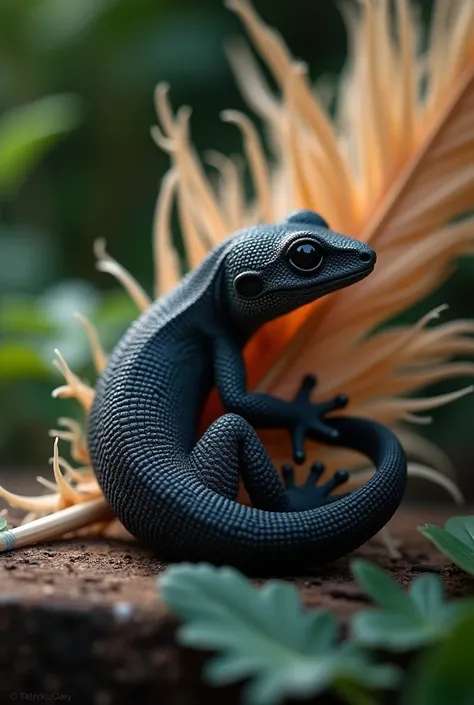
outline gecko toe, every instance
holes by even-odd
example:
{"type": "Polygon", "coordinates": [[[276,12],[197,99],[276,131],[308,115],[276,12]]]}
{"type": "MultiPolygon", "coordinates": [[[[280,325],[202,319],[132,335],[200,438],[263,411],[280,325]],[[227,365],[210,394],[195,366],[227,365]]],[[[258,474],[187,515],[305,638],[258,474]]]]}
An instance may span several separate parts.
{"type": "Polygon", "coordinates": [[[294,468],[290,464],[286,464],[282,466],[282,471],[283,483],[286,489],[294,487],[294,468]]]}
{"type": "Polygon", "coordinates": [[[323,473],[325,468],[321,462],[314,462],[310,468],[306,482],[302,485],[295,485],[293,468],[288,465],[283,466],[283,475],[288,497],[290,501],[290,511],[303,511],[316,508],[335,501],[346,495],[331,495],[331,492],[337,487],[345,483],[349,477],[349,473],[345,470],[340,470],[334,473],[331,479],[321,485],[316,484],[323,473]]]}
{"type": "Polygon", "coordinates": [[[321,476],[324,472],[325,467],[324,464],[318,461],[312,464],[310,468],[306,482],[306,486],[312,486],[316,485],[321,476]]]}

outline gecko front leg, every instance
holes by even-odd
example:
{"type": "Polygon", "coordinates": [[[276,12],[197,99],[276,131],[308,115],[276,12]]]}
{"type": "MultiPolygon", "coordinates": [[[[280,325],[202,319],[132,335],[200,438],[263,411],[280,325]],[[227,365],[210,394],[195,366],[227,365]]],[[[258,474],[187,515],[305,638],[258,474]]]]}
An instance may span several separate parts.
{"type": "Polygon", "coordinates": [[[293,401],[285,401],[268,394],[248,392],[245,367],[240,346],[226,334],[215,337],[214,348],[214,369],[215,379],[221,400],[227,410],[241,415],[255,428],[283,428],[291,433],[294,463],[302,463],[305,459],[304,441],[307,436],[314,440],[328,443],[337,441],[339,434],[328,422],[325,416],[331,411],[345,407],[349,399],[344,395],[339,395],[329,401],[315,404],[310,402],[309,397],[316,382],[315,378],[309,375],[304,378],[297,394],[293,401]]]}

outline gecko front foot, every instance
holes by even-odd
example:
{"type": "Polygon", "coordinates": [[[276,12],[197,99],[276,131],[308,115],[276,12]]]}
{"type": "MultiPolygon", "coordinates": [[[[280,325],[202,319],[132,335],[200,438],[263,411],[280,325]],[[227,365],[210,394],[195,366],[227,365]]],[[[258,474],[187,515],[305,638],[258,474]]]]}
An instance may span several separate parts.
{"type": "Polygon", "coordinates": [[[303,379],[299,390],[293,402],[297,419],[291,430],[293,449],[293,459],[295,463],[301,464],[305,459],[304,441],[307,435],[315,440],[325,442],[335,442],[339,436],[339,432],[327,423],[325,415],[331,411],[344,408],[348,403],[348,397],[344,394],[340,394],[325,402],[312,404],[309,400],[311,392],[317,383],[316,377],[307,374],[303,379]]]}
{"type": "Polygon", "coordinates": [[[324,464],[317,462],[312,464],[305,484],[296,486],[294,483],[294,470],[292,466],[287,464],[282,467],[283,479],[287,495],[290,501],[290,511],[302,511],[312,509],[340,499],[341,495],[330,496],[330,493],[337,487],[345,483],[349,477],[349,473],[344,470],[337,471],[330,480],[320,486],[316,485],[324,470],[324,464]]]}

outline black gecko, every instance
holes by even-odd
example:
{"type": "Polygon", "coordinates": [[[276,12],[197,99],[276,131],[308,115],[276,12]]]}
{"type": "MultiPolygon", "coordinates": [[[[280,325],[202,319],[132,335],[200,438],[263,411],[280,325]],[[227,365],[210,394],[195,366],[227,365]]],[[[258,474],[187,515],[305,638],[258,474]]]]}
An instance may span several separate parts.
{"type": "Polygon", "coordinates": [[[347,417],[327,418],[327,414],[348,404],[344,394],[324,403],[311,403],[309,398],[316,379],[306,376],[293,402],[247,390],[242,348],[261,325],[324,295],[361,280],[373,270],[376,253],[366,244],[331,231],[323,219],[311,211],[297,211],[281,222],[241,230],[215,248],[197,269],[189,274],[168,294],[158,300],[132,325],[114,351],[98,386],[89,425],[89,441],[93,467],[107,501],[129,531],[169,561],[206,561],[218,564],[230,564],[248,572],[284,572],[307,569],[335,559],[362,545],[386,524],[402,500],[406,482],[406,458],[393,432],[373,421],[347,417]],[[358,450],[371,460],[378,471],[364,486],[343,495],[329,494],[348,477],[342,470],[323,486],[316,484],[323,468],[315,462],[304,485],[294,486],[291,465],[283,467],[284,487],[254,429],[281,428],[292,434],[294,463],[305,461],[305,438],[358,450]],[[215,421],[197,441],[197,427],[206,399],[215,384],[227,413],[215,421]],[[247,507],[235,501],[241,477],[253,506],[247,507]]]}

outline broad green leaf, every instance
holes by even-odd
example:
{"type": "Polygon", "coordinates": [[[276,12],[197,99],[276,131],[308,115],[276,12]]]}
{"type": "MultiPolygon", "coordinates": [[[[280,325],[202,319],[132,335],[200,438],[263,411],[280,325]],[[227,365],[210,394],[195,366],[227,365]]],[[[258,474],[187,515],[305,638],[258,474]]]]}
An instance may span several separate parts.
{"type": "Polygon", "coordinates": [[[438,575],[424,575],[412,581],[408,591],[404,591],[386,574],[378,568],[362,561],[356,561],[352,568],[359,582],[383,608],[363,611],[354,616],[351,623],[352,634],[356,642],[372,648],[383,648],[395,651],[412,650],[431,643],[442,637],[452,629],[461,611],[461,604],[454,610],[452,605],[443,602],[443,584],[438,575]],[[401,600],[399,592],[404,596],[401,600]]]}
{"type": "Polygon", "coordinates": [[[472,657],[474,650],[474,612],[472,608],[457,625],[450,635],[432,650],[426,651],[410,674],[407,690],[402,701],[402,705],[457,705],[472,705],[474,701],[474,671],[472,657]]]}
{"type": "MultiPolygon", "coordinates": [[[[330,687],[336,676],[337,668],[334,657],[328,656],[327,658],[316,661],[309,659],[296,661],[288,667],[274,670],[270,673],[265,669],[261,669],[245,689],[245,702],[251,705],[268,705],[281,702],[289,695],[303,697],[318,695],[330,687]]],[[[243,673],[239,681],[248,674],[243,673]]],[[[220,684],[218,680],[213,682],[217,685],[220,684]]]]}
{"type": "Polygon", "coordinates": [[[447,520],[445,524],[445,530],[460,540],[474,553],[474,516],[467,516],[463,517],[453,517],[447,520]]]}
{"type": "Polygon", "coordinates": [[[11,343],[0,344],[0,382],[29,378],[42,378],[50,376],[50,371],[41,358],[34,350],[24,346],[11,343]]]}
{"type": "Polygon", "coordinates": [[[414,613],[413,605],[405,591],[381,569],[367,561],[357,559],[351,562],[351,569],[361,587],[374,602],[387,609],[395,609],[400,612],[407,612],[409,615],[414,613]]]}
{"type": "Polygon", "coordinates": [[[440,637],[440,626],[436,624],[432,625],[412,616],[381,610],[366,610],[355,615],[351,624],[352,635],[356,641],[366,646],[374,648],[384,648],[395,651],[402,651],[411,650],[427,644],[440,637]]]}
{"type": "Polygon", "coordinates": [[[347,661],[344,679],[358,685],[362,685],[372,689],[384,689],[396,687],[400,679],[400,671],[391,664],[378,664],[374,669],[374,662],[363,652],[358,651],[358,647],[355,643],[346,642],[342,648],[345,653],[347,661]],[[361,659],[361,653],[363,653],[363,657],[361,659]]]}
{"type": "Polygon", "coordinates": [[[0,193],[9,193],[16,189],[21,182],[59,138],[77,127],[81,116],[81,107],[79,99],[75,96],[70,94],[63,94],[43,98],[37,101],[11,110],[0,118],[0,193]]]}
{"type": "Polygon", "coordinates": [[[338,628],[335,618],[326,611],[304,612],[298,593],[292,586],[279,581],[270,581],[260,590],[255,589],[238,571],[228,567],[218,568],[205,564],[180,564],[169,568],[158,579],[158,588],[163,599],[184,624],[178,629],[178,639],[184,645],[218,651],[218,655],[205,664],[204,675],[211,684],[222,684],[251,679],[244,692],[247,705],[273,705],[288,696],[304,696],[315,695],[329,689],[337,680],[346,679],[364,686],[391,687],[396,676],[396,670],[374,665],[367,654],[358,649],[350,649],[337,643],[338,628]]]}
{"type": "Polygon", "coordinates": [[[427,538],[444,554],[463,570],[469,574],[474,576],[474,551],[470,549],[468,545],[456,536],[442,528],[435,525],[426,524],[424,527],[418,527],[418,530],[427,538]]]}
{"type": "Polygon", "coordinates": [[[426,574],[412,581],[409,590],[409,596],[422,619],[431,620],[436,620],[444,606],[444,586],[442,581],[439,576],[431,574],[426,574]]]}

